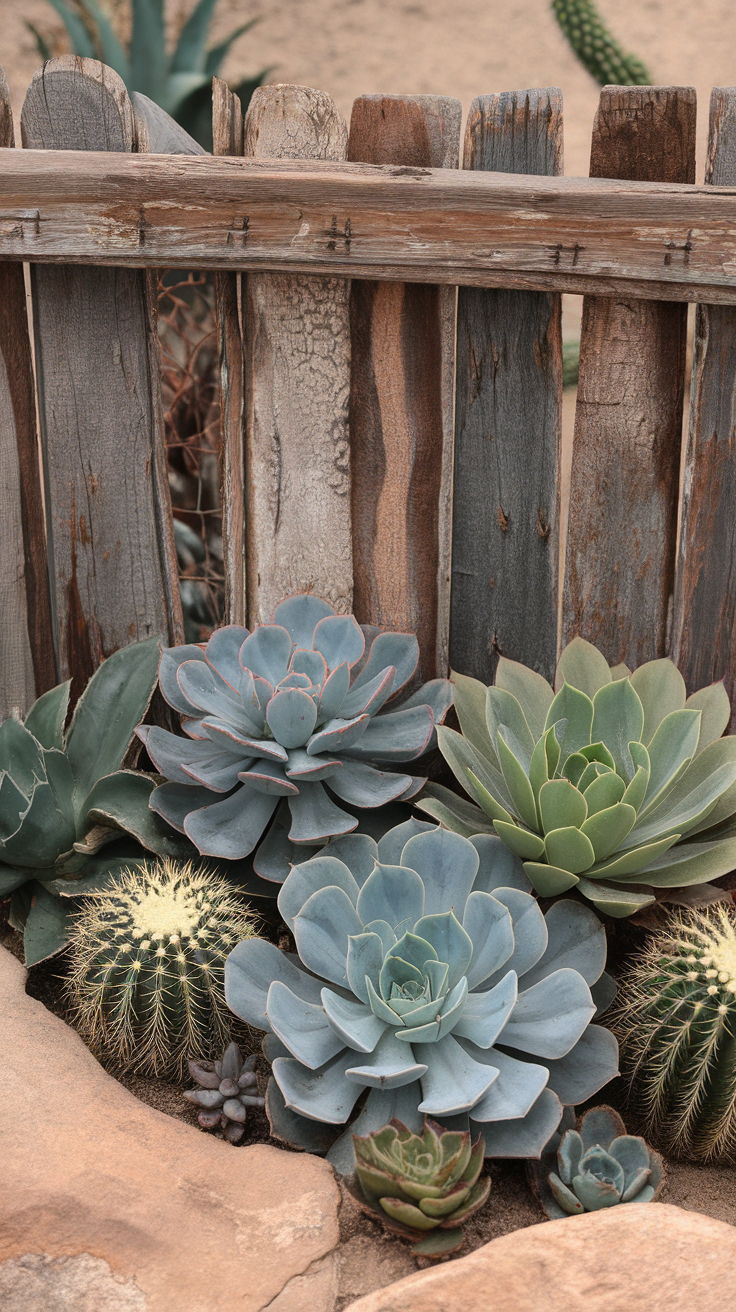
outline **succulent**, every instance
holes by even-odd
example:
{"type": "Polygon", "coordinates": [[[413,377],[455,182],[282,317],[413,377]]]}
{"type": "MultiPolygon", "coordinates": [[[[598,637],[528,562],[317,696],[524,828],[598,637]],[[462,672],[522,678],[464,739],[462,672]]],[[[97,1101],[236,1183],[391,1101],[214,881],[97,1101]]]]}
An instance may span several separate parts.
{"type": "Polygon", "coordinates": [[[491,1178],[478,1179],[484,1163],[485,1147],[482,1135],[472,1145],[469,1131],[448,1131],[426,1116],[421,1133],[415,1134],[397,1119],[366,1136],[352,1135],[356,1164],[355,1176],[346,1182],[352,1195],[362,1208],[396,1234],[413,1241],[415,1255],[438,1257],[457,1250],[463,1242],[462,1224],[484,1204],[490,1192],[491,1178]]]}
{"type": "Polygon", "coordinates": [[[730,704],[721,682],[687,696],[683,678],[667,658],[646,663],[632,673],[623,665],[611,669],[597,648],[577,637],[561,653],[554,691],[537,672],[501,657],[494,686],[487,689],[476,680],[454,674],[455,704],[462,732],[439,728],[438,745],[460,784],[480,806],[470,805],[445,788],[430,783],[417,806],[463,835],[494,830],[523,861],[525,871],[539,895],[552,896],[574,888],[612,917],[630,915],[655,901],[655,891],[701,884],[736,867],[736,737],[721,737],[730,718],[730,704]]]}
{"type": "Polygon", "coordinates": [[[625,1125],[619,1114],[607,1105],[588,1110],[576,1123],[572,1109],[566,1109],[559,1128],[546,1147],[540,1161],[528,1164],[532,1187],[550,1220],[599,1210],[621,1203],[644,1203],[656,1200],[664,1184],[664,1168],[660,1156],[649,1147],[643,1138],[627,1134],[625,1125]]]}
{"type": "Polygon", "coordinates": [[[282,882],[294,861],[330,838],[356,829],[359,820],[337,803],[369,809],[416,794],[426,780],[385,768],[418,758],[432,742],[436,723],[444,717],[452,700],[449,681],[440,679],[427,683],[397,705],[393,700],[414,676],[420,654],[414,636],[360,627],[352,616],[337,615],[331,605],[309,594],[280,602],[272,624],[259,626],[252,632],[232,624],[215,632],[205,646],[191,645],[165,650],[159,671],[162,695],[183,717],[184,739],[157,727],[142,726],[138,731],[153,762],[168,781],[152,793],[150,806],[175,828],[186,834],[202,854],[231,859],[246,857],[260,842],[253,864],[258,875],[282,882]]]}
{"type": "Polygon", "coordinates": [[[157,638],[122,648],[102,663],[78,701],[68,732],[64,730],[69,700],[69,681],[51,690],[34,702],[23,723],[11,717],[0,724],[0,899],[12,893],[11,924],[24,932],[26,961],[29,966],[62,949],[68,941],[69,898],[100,887],[119,870],[144,856],[143,848],[167,856],[191,851],[190,845],[171,832],[148,808],[154,780],[143,773],[121,768],[130,747],[135,727],[146,711],[155,687],[159,657],[157,638]]]}
{"type": "Polygon", "coordinates": [[[592,0],[552,0],[552,9],[562,31],[580,62],[600,85],[651,85],[652,79],[642,62],[635,56],[626,53],[608,30],[592,0]]]}
{"type": "Polygon", "coordinates": [[[182,1076],[189,1056],[212,1059],[231,1038],[235,1022],[225,1003],[223,978],[225,958],[238,941],[256,935],[255,918],[233,887],[220,877],[166,860],[146,868],[123,871],[104,893],[87,898],[73,925],[67,991],[79,1029],[93,1051],[122,1070],[156,1076],[182,1076]]]}
{"type": "Polygon", "coordinates": [[[704,911],[694,910],[672,914],[669,925],[655,933],[624,975],[615,1023],[622,1042],[622,1055],[632,1097],[652,1140],[674,1156],[695,1160],[736,1162],[736,911],[719,904],[704,911]]]}
{"type": "Polygon", "coordinates": [[[471,840],[422,822],[410,821],[388,832],[377,844],[365,835],[350,835],[331,843],[326,853],[294,866],[279,893],[278,907],[295,940],[299,958],[291,958],[266,941],[244,941],[229,955],[225,973],[226,1000],[241,1020],[269,1032],[263,1046],[274,1071],[265,1102],[274,1134],[299,1147],[326,1152],[339,1171],[353,1169],[352,1133],[367,1134],[396,1117],[417,1133],[426,1113],[446,1127],[482,1133],[487,1156],[537,1156],[559,1122],[563,1104],[587,1099],[617,1073],[617,1044],[608,1030],[589,1024],[596,1009],[589,986],[602,978],[606,951],[605,933],[596,915],[582,903],[559,901],[543,916],[519,862],[496,837],[482,835],[471,840]],[[368,1095],[353,1124],[357,1102],[368,1095]]]}
{"type": "MultiPolygon", "coordinates": [[[[48,0],[63,21],[74,53],[79,56],[99,59],[117,72],[130,92],[142,93],[154,100],[206,148],[212,149],[211,85],[233,43],[257,22],[257,17],[240,25],[223,41],[207,50],[206,41],[217,0],[198,0],[181,29],[174,52],[167,54],[163,0],[131,0],[131,35],[128,51],[124,48],[103,5],[94,0],[48,0]]],[[[271,70],[266,69],[251,79],[244,80],[233,88],[245,109],[256,86],[260,85],[271,70]]],[[[34,25],[28,23],[42,59],[47,60],[53,56],[48,41],[34,25]]]]}
{"type": "Polygon", "coordinates": [[[256,1059],[255,1053],[243,1060],[238,1044],[233,1041],[226,1048],[221,1060],[188,1060],[187,1065],[190,1074],[200,1087],[183,1093],[184,1098],[199,1107],[198,1122],[202,1128],[209,1129],[221,1126],[224,1138],[233,1144],[239,1142],[244,1133],[248,1107],[264,1107],[264,1099],[256,1093],[257,1078],[254,1071],[256,1059]]]}

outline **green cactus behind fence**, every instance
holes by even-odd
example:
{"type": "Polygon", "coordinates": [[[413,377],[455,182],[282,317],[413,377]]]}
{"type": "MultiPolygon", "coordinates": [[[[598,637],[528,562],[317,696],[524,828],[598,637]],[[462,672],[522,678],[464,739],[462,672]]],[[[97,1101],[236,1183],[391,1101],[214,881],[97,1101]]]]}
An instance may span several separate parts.
{"type": "Polygon", "coordinates": [[[238,942],[256,935],[255,918],[234,888],[219,876],[197,871],[193,865],[165,861],[122,873],[105,894],[87,899],[74,927],[70,953],[71,965],[66,991],[75,1013],[77,1026],[92,1050],[118,1068],[152,1076],[184,1076],[189,1058],[219,1058],[230,1039],[243,1030],[225,1004],[223,975],[226,956],[238,942]]]}
{"type": "MultiPolygon", "coordinates": [[[[167,53],[163,0],[131,0],[131,34],[128,49],[124,47],[104,6],[93,0],[48,0],[64,23],[73,54],[98,59],[118,73],[129,91],[142,93],[157,103],[207,150],[212,150],[211,86],[234,42],[257,23],[257,17],[240,25],[224,40],[208,49],[206,43],[217,0],[198,0],[181,30],[173,52],[167,53]]],[[[265,80],[271,69],[264,69],[252,78],[243,80],[232,88],[245,109],[255,88],[265,80]]],[[[27,23],[42,59],[47,60],[53,56],[50,38],[31,23],[27,23]]]]}
{"type": "Polygon", "coordinates": [[[659,1146],[676,1156],[705,1161],[736,1161],[736,916],[733,908],[720,904],[705,911],[684,911],[657,933],[620,982],[618,1011],[614,1022],[622,1047],[623,1068],[629,1079],[633,1101],[644,1118],[646,1131],[659,1146]]]}
{"type": "Polygon", "coordinates": [[[552,0],[552,9],[562,31],[578,59],[600,85],[651,85],[652,79],[644,64],[635,55],[627,54],[608,30],[592,0],[552,0]]]}

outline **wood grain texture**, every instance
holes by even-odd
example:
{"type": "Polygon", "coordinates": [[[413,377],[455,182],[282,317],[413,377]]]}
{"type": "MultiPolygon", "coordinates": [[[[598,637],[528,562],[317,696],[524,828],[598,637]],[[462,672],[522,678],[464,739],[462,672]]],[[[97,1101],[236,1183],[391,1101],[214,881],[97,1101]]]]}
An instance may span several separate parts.
{"type": "MultiPolygon", "coordinates": [[[[239,273],[215,272],[214,280],[220,373],[221,434],[221,501],[225,587],[225,623],[245,625],[247,612],[246,579],[244,435],[244,363],[241,314],[241,277],[239,273]]],[[[214,78],[213,83],[213,154],[232,157],[241,155],[243,148],[243,120],[241,102],[222,79],[214,78]]]]}
{"type": "Polygon", "coordinates": [[[127,267],[170,267],[319,272],[350,277],[560,291],[635,298],[736,303],[736,189],[589,178],[527,177],[478,171],[418,169],[333,162],[118,154],[7,151],[0,148],[0,259],[85,263],[127,267]]]}
{"type": "MultiPolygon", "coordinates": [[[[149,281],[142,271],[71,267],[34,267],[33,290],[38,383],[47,494],[47,519],[60,675],[72,678],[76,696],[103,658],[126,643],[158,634],[168,643],[181,637],[181,617],[171,515],[163,447],[157,348],[149,281]]],[[[34,78],[25,100],[22,118],[24,143],[30,150],[53,147],[61,151],[82,146],[119,153],[131,152],[135,139],[134,115],[121,79],[96,61],[65,57],[47,63],[34,78]]]]}
{"type": "MultiPolygon", "coordinates": [[[[351,612],[353,575],[350,518],[350,461],[348,422],[350,351],[348,287],[344,279],[290,275],[248,276],[243,291],[246,376],[246,520],[248,613],[250,625],[269,620],[282,597],[310,591],[330,601],[341,614],[351,612]]],[[[247,157],[344,160],[348,130],[332,100],[322,93],[305,87],[267,86],[256,89],[246,115],[243,146],[247,157]]],[[[237,241],[245,245],[250,239],[246,210],[240,209],[233,221],[237,241]]]]}
{"type": "MultiPolygon", "coordinates": [[[[447,673],[448,650],[453,408],[455,289],[395,282],[353,281],[351,295],[352,362],[350,413],[355,610],[358,620],[418,635],[423,678],[447,673]]],[[[411,169],[458,168],[461,110],[459,100],[432,96],[362,96],[353,103],[349,145],[349,160],[411,169]]]]}
{"type": "MultiPolygon", "coordinates": [[[[558,475],[561,432],[562,363],[560,297],[551,293],[460,288],[458,304],[453,560],[450,657],[452,668],[491,684],[499,654],[518,660],[551,679],[556,665],[559,496],[558,475]]],[[[466,127],[464,169],[531,174],[559,174],[562,169],[562,95],[556,88],[479,97],[472,103],[466,127]]]]}
{"type": "MultiPolygon", "coordinates": [[[[24,715],[36,697],[56,683],[34,392],[23,269],[20,263],[0,264],[0,502],[2,509],[0,532],[0,720],[13,713],[24,715]]],[[[13,119],[5,74],[0,68],[0,145],[9,149],[14,146],[13,119]]]]}
{"type": "MultiPolygon", "coordinates": [[[[698,305],[696,315],[692,386],[675,595],[671,652],[692,691],[724,677],[733,706],[736,681],[736,307],[698,305]]],[[[712,91],[706,184],[725,185],[736,183],[736,88],[717,88],[712,91]]]]}
{"type": "MultiPolygon", "coordinates": [[[[665,654],[674,574],[686,339],[686,306],[612,299],[585,298],[583,310],[578,391],[574,439],[563,608],[563,642],[577,633],[598,645],[612,664],[624,660],[631,666],[665,654]]],[[[594,127],[590,171],[597,176],[693,183],[695,160],[695,92],[690,88],[604,88],[594,127]]]]}

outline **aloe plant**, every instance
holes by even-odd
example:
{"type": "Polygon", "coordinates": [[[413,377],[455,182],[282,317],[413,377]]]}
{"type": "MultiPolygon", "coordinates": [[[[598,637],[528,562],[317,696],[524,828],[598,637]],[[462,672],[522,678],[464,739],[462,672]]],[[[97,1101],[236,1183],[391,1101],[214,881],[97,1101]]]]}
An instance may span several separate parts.
{"type": "Polygon", "coordinates": [[[120,649],[101,664],[76,706],[69,729],[65,731],[70,687],[69,681],[42,695],[29,710],[24,723],[10,717],[0,725],[0,898],[12,894],[10,922],[24,933],[26,962],[32,965],[66,946],[74,897],[101,888],[119,871],[144,856],[144,849],[165,856],[191,854],[192,848],[153,814],[148,806],[155,780],[143,773],[122,768],[136,725],[146,711],[156,684],[159,655],[158,639],[152,639],[120,649]]]}
{"type": "Polygon", "coordinates": [[[297,943],[297,959],[264,941],[247,940],[232,950],[225,967],[225,999],[242,1021],[267,1032],[263,1049],[273,1064],[266,1105],[274,1134],[299,1148],[329,1153],[329,1160],[346,1174],[354,1168],[352,1133],[367,1134],[396,1118],[417,1133],[425,1113],[446,1127],[483,1135],[486,1156],[537,1157],[560,1121],[563,1104],[583,1102],[617,1073],[617,1044],[608,1030],[590,1023],[597,1009],[590,987],[605,981],[606,933],[594,912],[583,904],[560,900],[543,916],[519,862],[496,837],[465,838],[428,824],[412,820],[388,832],[377,845],[368,836],[352,835],[334,840],[324,854],[293,867],[278,896],[279,911],[297,943]]]}
{"type": "MultiPolygon", "coordinates": [[[[74,53],[80,56],[99,59],[118,73],[130,92],[142,93],[157,103],[208,150],[212,149],[211,103],[211,85],[232,45],[257,22],[257,17],[242,24],[218,45],[207,48],[207,37],[217,0],[199,0],[181,30],[173,52],[167,53],[163,0],[131,0],[132,28],[129,49],[124,48],[107,13],[97,0],[48,0],[64,23],[74,53]]],[[[253,92],[271,70],[267,69],[233,87],[245,110],[253,92]]],[[[51,57],[48,40],[29,24],[43,60],[51,57]]]]}
{"type": "Polygon", "coordinates": [[[736,736],[722,737],[730,718],[730,703],[721,681],[687,696],[684,679],[668,659],[650,661],[632,673],[623,665],[611,669],[596,647],[576,637],[561,654],[554,691],[539,673],[501,657],[494,686],[487,689],[476,680],[454,674],[455,704],[462,732],[438,728],[438,745],[460,784],[473,800],[472,805],[439,785],[430,784],[415,805],[459,833],[495,832],[524,863],[525,871],[540,896],[553,896],[573,888],[611,916],[630,915],[655,901],[655,891],[699,884],[727,873],[736,866],[736,736]]]}

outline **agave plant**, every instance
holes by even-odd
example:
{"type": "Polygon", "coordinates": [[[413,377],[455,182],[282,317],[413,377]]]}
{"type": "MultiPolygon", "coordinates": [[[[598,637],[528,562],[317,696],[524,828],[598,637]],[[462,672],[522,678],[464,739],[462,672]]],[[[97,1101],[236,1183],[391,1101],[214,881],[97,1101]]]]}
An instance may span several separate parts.
{"type": "Polygon", "coordinates": [[[602,978],[606,949],[604,930],[594,912],[580,903],[560,900],[544,917],[518,861],[497,838],[482,835],[470,840],[434,826],[411,821],[388,832],[377,845],[367,836],[351,835],[333,842],[326,853],[294,867],[279,892],[278,907],[298,946],[298,961],[264,941],[244,941],[229,955],[225,970],[226,1000],[240,1018],[268,1033],[263,1049],[274,1065],[266,1103],[274,1134],[295,1146],[329,1153],[333,1165],[346,1172],[353,1168],[352,1131],[365,1135],[395,1118],[418,1133],[425,1113],[446,1127],[482,1134],[487,1156],[537,1157],[559,1122],[563,1104],[585,1100],[617,1073],[617,1044],[607,1029],[589,1024],[596,1009],[590,987],[602,978]],[[355,1121],[356,1103],[369,1093],[355,1121]]]}
{"type": "Polygon", "coordinates": [[[155,766],[168,781],[152,793],[150,806],[191,840],[202,854],[232,859],[245,857],[256,848],[273,817],[273,823],[253,862],[259,876],[282,882],[297,854],[292,846],[314,848],[357,827],[359,819],[338,804],[370,809],[416,793],[426,780],[384,768],[418,758],[433,742],[435,723],[443,719],[451,702],[450,682],[438,678],[396,704],[395,697],[414,676],[420,654],[414,636],[360,627],[352,616],[338,616],[330,604],[308,594],[280,602],[272,623],[250,630],[232,625],[215,632],[205,646],[189,645],[164,651],[159,674],[162,695],[182,716],[186,739],[156,727],[141,727],[138,731],[155,766]]]}
{"type": "MultiPolygon", "coordinates": [[[[142,93],[157,103],[207,149],[212,149],[211,104],[211,85],[233,43],[258,22],[257,17],[240,25],[223,41],[208,49],[207,36],[217,0],[198,0],[182,28],[172,55],[167,54],[163,0],[132,0],[132,28],[129,49],[125,50],[108,15],[96,0],[48,0],[63,21],[74,53],[80,56],[99,59],[119,74],[129,91],[142,93]]],[[[244,80],[233,88],[246,108],[253,91],[272,70],[266,69],[251,79],[244,80]]],[[[47,39],[30,23],[42,60],[53,57],[47,39]]]]}
{"type": "Polygon", "coordinates": [[[69,916],[75,906],[66,899],[100,888],[119,871],[143,856],[143,848],[165,856],[191,853],[191,846],[169,831],[148,808],[154,781],[146,774],[121,768],[138,721],[146,713],[156,682],[159,653],[157,638],[123,648],[102,663],[77,704],[68,732],[64,732],[70,689],[69,681],[44,694],[30,709],[24,723],[10,717],[0,725],[0,898],[12,894],[10,922],[24,933],[26,961],[29,966],[62,949],[69,940],[69,916]]]}
{"type": "Polygon", "coordinates": [[[539,895],[552,896],[573,888],[611,916],[628,916],[655,901],[655,891],[701,884],[736,867],[736,737],[721,737],[730,719],[730,704],[721,682],[687,696],[683,678],[671,660],[655,660],[630,673],[624,665],[611,669],[597,648],[577,637],[561,654],[554,691],[538,673],[503,657],[498,663],[495,685],[487,689],[477,681],[454,674],[455,703],[462,734],[443,727],[438,732],[439,747],[460,784],[478,805],[470,805],[444,788],[430,784],[417,806],[460,834],[495,831],[524,863],[524,869],[539,895]]]}
{"type": "Polygon", "coordinates": [[[491,1186],[490,1177],[479,1179],[484,1162],[485,1146],[481,1135],[474,1144],[468,1131],[448,1131],[426,1116],[422,1132],[416,1135],[398,1120],[366,1136],[352,1135],[356,1164],[355,1176],[345,1182],[358,1205],[397,1235],[412,1240],[414,1255],[439,1257],[457,1250],[464,1240],[462,1226],[487,1200],[491,1186]]]}
{"type": "Polygon", "coordinates": [[[602,1106],[588,1110],[575,1124],[574,1112],[567,1108],[559,1129],[545,1149],[540,1162],[530,1163],[531,1184],[550,1220],[595,1211],[628,1202],[645,1203],[656,1199],[664,1186],[664,1168],[661,1158],[641,1137],[628,1135],[620,1115],[610,1107],[602,1106]]]}

